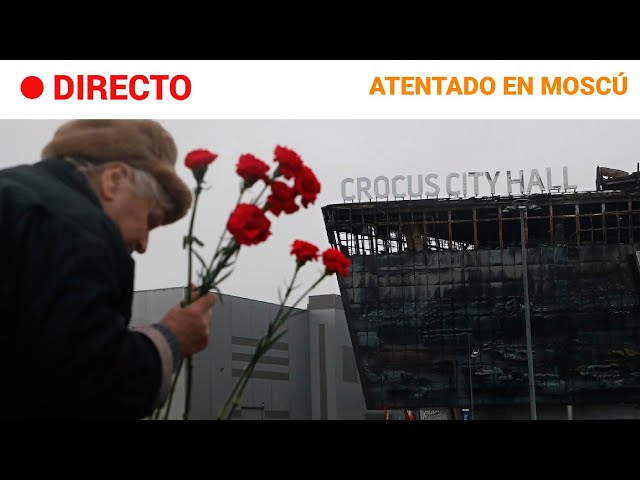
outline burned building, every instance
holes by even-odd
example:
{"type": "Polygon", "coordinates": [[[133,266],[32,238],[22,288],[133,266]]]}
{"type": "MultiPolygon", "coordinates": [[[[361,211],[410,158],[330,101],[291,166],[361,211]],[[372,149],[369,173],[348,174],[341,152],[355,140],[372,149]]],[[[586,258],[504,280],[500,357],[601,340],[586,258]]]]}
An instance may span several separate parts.
{"type": "Polygon", "coordinates": [[[329,242],[349,256],[352,262],[351,274],[338,280],[368,409],[449,407],[526,405],[529,401],[529,379],[525,331],[524,274],[527,280],[536,399],[538,405],[640,403],[640,296],[637,253],[640,249],[640,193],[635,189],[605,189],[606,180],[598,183],[598,191],[463,199],[429,199],[333,204],[322,209],[329,242]],[[522,218],[514,201],[527,201],[522,218]],[[522,233],[524,238],[526,264],[523,260],[522,233]]]}

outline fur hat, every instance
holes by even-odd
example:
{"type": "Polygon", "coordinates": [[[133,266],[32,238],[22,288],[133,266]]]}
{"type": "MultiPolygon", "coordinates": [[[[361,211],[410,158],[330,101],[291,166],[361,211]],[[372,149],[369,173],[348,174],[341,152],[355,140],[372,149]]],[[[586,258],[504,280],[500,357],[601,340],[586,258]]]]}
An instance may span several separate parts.
{"type": "Polygon", "coordinates": [[[59,127],[50,143],[43,148],[42,157],[83,155],[97,164],[115,161],[123,162],[133,167],[151,173],[173,201],[174,207],[171,212],[166,212],[164,224],[170,224],[180,219],[187,213],[192,201],[191,191],[176,173],[175,166],[177,155],[176,145],[172,137],[158,122],[151,120],[72,120],[59,127]]]}

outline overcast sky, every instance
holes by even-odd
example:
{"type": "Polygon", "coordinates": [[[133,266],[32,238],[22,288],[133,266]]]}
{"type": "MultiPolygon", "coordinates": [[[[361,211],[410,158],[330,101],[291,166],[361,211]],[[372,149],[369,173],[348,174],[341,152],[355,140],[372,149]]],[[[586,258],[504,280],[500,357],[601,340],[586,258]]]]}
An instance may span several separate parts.
{"type": "MultiPolygon", "coordinates": [[[[323,250],[329,246],[321,211],[323,205],[342,202],[341,182],[343,178],[411,176],[416,182],[418,175],[436,174],[441,196],[446,197],[446,174],[477,171],[502,172],[496,183],[496,194],[507,194],[506,171],[510,170],[514,179],[523,169],[527,185],[532,169],[537,169],[546,187],[546,168],[551,168],[554,185],[562,185],[562,166],[568,166],[568,183],[577,185],[579,191],[595,190],[595,170],[598,165],[634,172],[640,158],[640,120],[159,120],[174,136],[179,149],[178,172],[190,187],[194,185],[193,177],[182,165],[185,154],[194,148],[206,148],[220,155],[206,176],[212,188],[202,194],[194,234],[206,244],[200,252],[209,259],[237,198],[239,183],[235,168],[239,155],[250,152],[272,165],[274,147],[279,144],[296,150],[318,178],[323,188],[315,204],[292,215],[272,218],[272,236],[262,244],[242,249],[233,273],[221,286],[224,293],[278,304],[278,291],[283,289],[294,270],[294,263],[289,253],[292,240],[302,239],[315,243],[323,250]]],[[[148,251],[143,255],[136,255],[136,291],[181,286],[186,283],[186,252],[182,248],[182,239],[188,228],[188,215],[180,221],[152,231],[148,251]]],[[[63,120],[0,120],[0,167],[36,162],[40,157],[40,151],[63,120]]],[[[309,265],[301,272],[298,293],[317,278],[323,268],[318,263],[309,265]]],[[[312,294],[339,294],[336,277],[329,277],[312,294]]],[[[489,195],[489,181],[479,178],[480,195],[489,195]]],[[[473,181],[469,177],[467,196],[473,196],[473,181]]],[[[355,186],[349,184],[347,194],[356,194],[355,186]]],[[[461,185],[456,177],[453,186],[461,189],[461,185]]],[[[399,182],[398,189],[406,192],[406,186],[399,182]]],[[[306,300],[299,305],[306,308],[306,300]]]]}

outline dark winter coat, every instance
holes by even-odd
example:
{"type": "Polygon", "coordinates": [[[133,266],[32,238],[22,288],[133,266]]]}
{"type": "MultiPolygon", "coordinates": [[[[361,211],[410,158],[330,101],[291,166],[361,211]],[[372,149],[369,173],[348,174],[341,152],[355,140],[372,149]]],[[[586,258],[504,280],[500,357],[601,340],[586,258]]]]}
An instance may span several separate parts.
{"type": "Polygon", "coordinates": [[[158,350],[147,335],[129,328],[133,292],[134,262],[127,250],[117,225],[105,214],[96,196],[83,175],[62,159],[48,159],[32,165],[24,165],[0,170],[0,367],[0,417],[92,417],[140,418],[152,412],[162,382],[162,366],[158,350]]]}

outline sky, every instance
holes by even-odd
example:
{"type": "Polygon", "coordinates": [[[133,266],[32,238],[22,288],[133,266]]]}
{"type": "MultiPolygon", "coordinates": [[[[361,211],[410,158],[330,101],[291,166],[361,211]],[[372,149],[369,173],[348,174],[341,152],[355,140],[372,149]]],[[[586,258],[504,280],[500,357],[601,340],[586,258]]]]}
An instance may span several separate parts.
{"type": "MultiPolygon", "coordinates": [[[[419,175],[436,174],[441,197],[447,197],[445,179],[448,173],[479,172],[502,172],[495,184],[496,194],[507,195],[506,171],[511,171],[513,179],[523,169],[527,186],[533,168],[537,169],[546,187],[546,168],[551,168],[553,185],[563,185],[563,167],[567,166],[568,184],[577,185],[577,191],[595,191],[595,172],[598,165],[633,172],[640,160],[640,120],[269,120],[158,120],[173,135],[178,147],[177,172],[191,188],[196,185],[191,174],[183,165],[184,156],[193,149],[205,148],[220,155],[205,176],[210,188],[201,195],[194,234],[205,244],[198,252],[209,260],[238,197],[240,182],[234,168],[240,155],[250,152],[273,167],[273,151],[276,145],[288,146],[298,152],[320,181],[322,189],[315,203],[291,215],[272,217],[271,236],[262,244],[242,248],[232,274],[220,285],[223,293],[277,304],[293,273],[295,264],[290,254],[291,243],[298,238],[313,243],[323,250],[330,247],[320,207],[343,202],[340,183],[343,179],[365,177],[374,182],[376,177],[411,176],[416,182],[419,175]]],[[[133,255],[136,262],[135,290],[147,290],[184,286],[187,281],[187,257],[181,241],[188,230],[189,214],[178,222],[151,231],[147,253],[133,255]]],[[[41,150],[64,120],[0,120],[0,168],[39,161],[41,150]]],[[[292,304],[322,273],[322,263],[307,264],[300,272],[296,289],[288,304],[292,304]]],[[[324,279],[310,295],[339,294],[337,279],[332,276],[324,279]]],[[[479,196],[490,195],[489,183],[483,176],[479,181],[479,196]]],[[[467,196],[473,196],[473,181],[469,176],[467,196]]],[[[347,194],[356,194],[355,184],[347,184],[347,194]]],[[[451,188],[461,189],[459,178],[455,178],[451,188]]],[[[304,297],[298,306],[306,308],[308,300],[304,297]]],[[[398,191],[406,191],[406,184],[399,182],[398,191]]],[[[534,185],[533,193],[540,192],[534,185]]]]}

